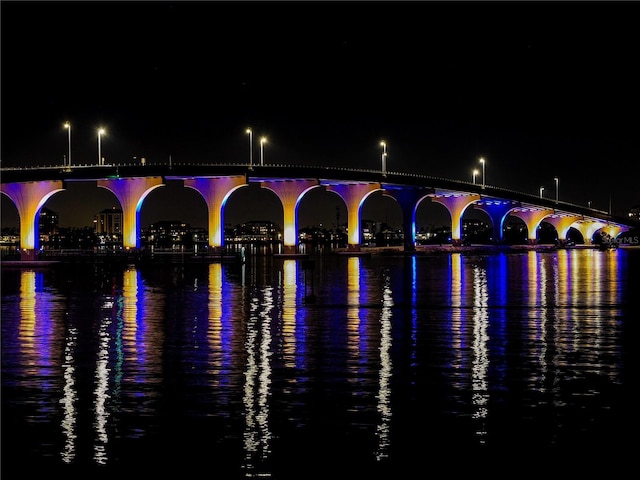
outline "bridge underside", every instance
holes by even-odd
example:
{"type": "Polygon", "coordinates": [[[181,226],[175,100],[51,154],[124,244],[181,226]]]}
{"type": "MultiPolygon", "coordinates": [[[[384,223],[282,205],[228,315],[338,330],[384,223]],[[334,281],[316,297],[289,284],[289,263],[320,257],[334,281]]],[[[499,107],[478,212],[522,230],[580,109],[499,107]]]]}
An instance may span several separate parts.
{"type": "MultiPolygon", "coordinates": [[[[540,200],[543,205],[534,203],[488,195],[492,189],[448,180],[428,179],[429,183],[419,185],[415,177],[387,172],[354,172],[344,169],[313,168],[309,170],[320,175],[294,178],[282,174],[283,170],[275,166],[253,166],[252,170],[244,166],[169,166],[167,172],[162,173],[162,167],[129,167],[108,166],[90,169],[41,170],[35,169],[31,180],[2,182],[0,191],[12,200],[18,211],[20,223],[20,249],[25,259],[34,258],[39,247],[39,216],[41,208],[52,195],[63,190],[66,181],[97,181],[98,186],[110,190],[121,204],[123,213],[123,246],[128,249],[140,248],[139,212],[145,199],[151,191],[164,185],[167,178],[184,180],[184,186],[199,191],[208,206],[209,247],[216,249],[224,245],[224,207],[228,199],[237,189],[253,183],[274,192],[283,204],[283,245],[285,253],[296,253],[298,246],[297,210],[301,200],[310,190],[321,187],[340,196],[347,208],[347,249],[356,252],[361,249],[361,210],[364,203],[374,192],[381,191],[384,195],[395,199],[401,207],[405,250],[415,250],[415,216],[418,204],[426,198],[443,205],[451,215],[451,238],[454,245],[462,241],[462,218],[469,206],[483,210],[488,214],[492,223],[494,242],[503,241],[503,225],[508,215],[522,219],[528,230],[528,242],[537,243],[537,230],[543,220],[557,229],[559,242],[564,242],[570,228],[576,228],[588,242],[599,229],[614,236],[633,227],[584,208],[560,210],[556,203],[540,200]],[[45,179],[47,175],[69,177],[68,179],[45,179]],[[367,179],[355,180],[348,178],[357,174],[367,179]],[[433,187],[438,183],[449,184],[448,188],[433,187]],[[331,172],[335,177],[321,175],[331,172]],[[159,175],[148,174],[157,170],[159,175]],[[98,171],[102,176],[95,176],[98,171]]],[[[10,170],[8,179],[24,177],[31,172],[10,170]]],[[[4,181],[8,177],[3,170],[4,181]]]]}

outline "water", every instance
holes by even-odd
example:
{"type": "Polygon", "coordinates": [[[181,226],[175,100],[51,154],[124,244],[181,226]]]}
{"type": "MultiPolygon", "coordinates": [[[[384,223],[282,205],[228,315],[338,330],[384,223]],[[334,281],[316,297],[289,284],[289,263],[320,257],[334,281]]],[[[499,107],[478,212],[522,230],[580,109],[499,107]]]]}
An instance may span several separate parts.
{"type": "Polygon", "coordinates": [[[227,479],[251,477],[299,479],[351,475],[363,478],[454,477],[472,474],[508,478],[537,470],[572,473],[603,468],[610,474],[635,460],[627,450],[636,443],[637,334],[640,250],[575,250],[541,252],[352,257],[337,255],[312,256],[307,260],[251,256],[246,264],[62,265],[41,269],[2,267],[2,476],[8,480],[39,472],[81,478],[134,478],[171,474],[227,479]]]}

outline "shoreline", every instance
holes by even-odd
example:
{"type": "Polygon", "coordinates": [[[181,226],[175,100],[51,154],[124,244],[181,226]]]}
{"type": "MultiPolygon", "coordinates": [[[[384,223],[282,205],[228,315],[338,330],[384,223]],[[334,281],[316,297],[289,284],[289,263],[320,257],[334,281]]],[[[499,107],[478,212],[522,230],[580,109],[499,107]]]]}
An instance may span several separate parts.
{"type": "MultiPolygon", "coordinates": [[[[172,254],[151,254],[139,252],[135,253],[129,253],[105,255],[81,254],[52,256],[41,259],[20,260],[15,258],[11,259],[0,260],[0,267],[29,268],[46,268],[58,265],[75,264],[110,263],[144,264],[155,263],[190,264],[223,262],[236,263],[244,263],[239,255],[200,255],[183,252],[172,254]]],[[[481,244],[461,246],[447,245],[421,245],[410,251],[405,251],[403,246],[368,247],[362,247],[358,250],[350,250],[346,247],[334,249],[321,255],[364,256],[417,256],[458,253],[464,254],[483,255],[499,253],[517,253],[530,251],[547,252],[562,250],[599,250],[598,245],[574,245],[566,247],[562,247],[551,244],[533,245],[487,245],[481,244]]],[[[263,255],[278,258],[299,258],[304,260],[316,254],[306,253],[287,254],[276,253],[263,255]]],[[[640,249],[639,245],[619,245],[619,249],[640,249]]]]}
{"type": "Polygon", "coordinates": [[[444,245],[424,245],[418,246],[412,251],[405,251],[403,246],[373,247],[363,247],[358,251],[351,252],[346,249],[339,249],[334,252],[346,255],[352,254],[357,255],[369,254],[374,255],[415,255],[438,254],[463,253],[481,254],[502,253],[514,253],[526,251],[551,251],[581,249],[598,249],[598,245],[579,245],[567,247],[561,247],[551,244],[523,245],[495,245],[475,244],[463,246],[462,245],[456,246],[449,244],[444,245]]]}

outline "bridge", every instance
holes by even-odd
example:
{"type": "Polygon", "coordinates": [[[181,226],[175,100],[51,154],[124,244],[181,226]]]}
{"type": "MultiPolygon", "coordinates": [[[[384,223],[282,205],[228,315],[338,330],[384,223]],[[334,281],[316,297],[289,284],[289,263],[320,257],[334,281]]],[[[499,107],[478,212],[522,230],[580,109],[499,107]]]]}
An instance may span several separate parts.
{"type": "Polygon", "coordinates": [[[612,216],[608,212],[492,186],[416,174],[375,170],[312,166],[228,164],[138,164],[132,165],[88,165],[17,168],[1,168],[0,192],[11,199],[17,208],[20,221],[20,248],[23,259],[33,259],[39,247],[38,222],[40,210],[51,196],[67,188],[70,182],[96,181],[98,187],[110,190],[120,202],[123,213],[123,248],[137,250],[140,246],[139,214],[146,196],[152,191],[165,185],[167,180],[181,180],[185,188],[193,188],[203,197],[208,209],[209,247],[215,251],[224,246],[224,205],[237,189],[256,184],[275,193],[283,205],[283,253],[296,253],[298,246],[297,210],[302,197],[312,189],[321,188],[335,193],[344,201],[347,209],[348,251],[360,252],[361,243],[360,214],[363,203],[374,191],[397,200],[402,212],[405,251],[415,250],[416,227],[415,223],[417,206],[424,201],[438,202],[447,209],[451,217],[451,236],[453,245],[461,244],[462,216],[469,207],[484,211],[491,219],[494,241],[499,244],[503,239],[503,227],[508,216],[520,218],[528,229],[528,243],[537,244],[536,231],[543,220],[556,228],[559,242],[565,242],[570,228],[578,229],[587,243],[598,230],[614,237],[637,226],[628,219],[612,216]]]}

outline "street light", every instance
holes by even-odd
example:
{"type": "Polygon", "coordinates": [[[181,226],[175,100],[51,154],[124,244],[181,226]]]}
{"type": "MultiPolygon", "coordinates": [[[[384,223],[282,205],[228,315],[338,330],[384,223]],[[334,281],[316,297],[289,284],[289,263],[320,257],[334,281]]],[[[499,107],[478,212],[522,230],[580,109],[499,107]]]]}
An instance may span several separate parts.
{"type": "Polygon", "coordinates": [[[479,160],[482,165],[482,187],[484,188],[486,183],[485,180],[485,160],[482,156],[479,160]]]}
{"type": "Polygon", "coordinates": [[[476,169],[474,169],[472,173],[473,175],[473,183],[475,186],[476,182],[476,176],[478,175],[479,171],[476,169]]]}
{"type": "Polygon", "coordinates": [[[386,170],[387,150],[387,145],[385,141],[381,141],[379,146],[382,146],[383,150],[381,158],[382,167],[381,165],[382,173],[382,174],[386,176],[386,170]]]}
{"type": "Polygon", "coordinates": [[[264,165],[264,145],[267,141],[266,136],[265,138],[264,136],[260,138],[260,164],[263,165],[264,165]]]}
{"type": "Polygon", "coordinates": [[[99,128],[97,134],[98,154],[98,165],[103,165],[104,163],[102,158],[101,147],[101,143],[102,135],[105,134],[105,130],[103,128],[99,128]]]}
{"type": "Polygon", "coordinates": [[[71,126],[70,122],[67,121],[64,125],[64,126],[68,131],[68,160],[69,168],[71,165],[71,126]]]}
{"type": "Polygon", "coordinates": [[[252,140],[253,136],[252,134],[252,130],[250,127],[246,129],[246,133],[250,134],[249,135],[250,151],[250,158],[249,167],[252,168],[253,162],[253,149],[252,140]]]}
{"type": "Polygon", "coordinates": [[[559,191],[559,179],[558,177],[554,177],[555,186],[556,200],[557,203],[559,199],[558,189],[559,191]]]}
{"type": "Polygon", "coordinates": [[[542,185],[540,188],[540,198],[543,198],[543,194],[544,188],[542,185]]]}

